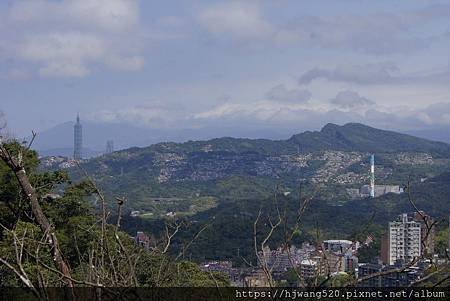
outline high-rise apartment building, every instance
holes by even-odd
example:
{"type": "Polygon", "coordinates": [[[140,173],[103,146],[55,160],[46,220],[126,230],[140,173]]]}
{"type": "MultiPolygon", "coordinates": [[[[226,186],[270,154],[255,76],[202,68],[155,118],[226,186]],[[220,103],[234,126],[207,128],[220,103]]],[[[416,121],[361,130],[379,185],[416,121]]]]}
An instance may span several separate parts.
{"type": "Polygon", "coordinates": [[[415,221],[406,214],[402,214],[397,220],[389,223],[389,264],[394,265],[397,261],[410,262],[421,255],[421,223],[415,221]]]}

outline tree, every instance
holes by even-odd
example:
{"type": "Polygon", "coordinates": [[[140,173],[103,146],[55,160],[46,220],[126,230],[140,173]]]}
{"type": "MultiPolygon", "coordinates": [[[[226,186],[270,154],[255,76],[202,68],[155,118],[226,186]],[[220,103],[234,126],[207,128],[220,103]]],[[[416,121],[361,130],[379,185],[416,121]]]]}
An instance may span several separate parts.
{"type": "Polygon", "coordinates": [[[0,239],[0,277],[2,285],[15,286],[25,286],[31,289],[36,296],[41,297],[45,295],[45,287],[62,286],[73,287],[78,285],[103,287],[132,286],[222,286],[230,284],[222,274],[202,272],[194,263],[173,260],[166,253],[172,238],[178,231],[172,232],[168,230],[166,239],[161,239],[161,244],[148,251],[138,246],[124,233],[120,231],[122,208],[127,199],[117,198],[115,220],[111,222],[111,212],[106,206],[106,199],[94,181],[85,172],[85,179],[78,183],[72,184],[65,173],[59,171],[53,172],[39,173],[37,169],[39,162],[36,153],[17,141],[2,139],[0,143],[0,216],[1,220],[0,239]],[[88,202],[94,198],[98,199],[99,208],[92,207],[88,202]],[[59,194],[51,193],[58,189],[59,194]]]}

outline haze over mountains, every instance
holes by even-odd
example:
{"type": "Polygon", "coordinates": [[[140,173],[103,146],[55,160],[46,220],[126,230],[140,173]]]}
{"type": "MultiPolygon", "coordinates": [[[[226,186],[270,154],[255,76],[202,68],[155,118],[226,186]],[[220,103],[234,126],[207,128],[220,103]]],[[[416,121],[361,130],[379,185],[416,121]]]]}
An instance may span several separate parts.
{"type": "MultiPolygon", "coordinates": [[[[185,142],[191,140],[206,140],[221,137],[226,137],[281,140],[303,131],[284,128],[276,128],[272,127],[264,128],[259,127],[251,128],[243,128],[238,126],[232,127],[222,127],[218,125],[214,127],[191,129],[156,129],[139,127],[124,123],[106,123],[82,121],[83,127],[83,155],[88,158],[104,153],[107,140],[113,140],[115,150],[119,150],[134,147],[143,147],[162,142],[185,142]]],[[[57,155],[60,156],[73,156],[73,130],[74,122],[66,122],[39,133],[34,142],[33,147],[43,156],[57,155]]],[[[450,142],[450,129],[438,128],[431,128],[429,129],[410,131],[404,131],[404,133],[431,140],[446,142],[450,142]]]]}

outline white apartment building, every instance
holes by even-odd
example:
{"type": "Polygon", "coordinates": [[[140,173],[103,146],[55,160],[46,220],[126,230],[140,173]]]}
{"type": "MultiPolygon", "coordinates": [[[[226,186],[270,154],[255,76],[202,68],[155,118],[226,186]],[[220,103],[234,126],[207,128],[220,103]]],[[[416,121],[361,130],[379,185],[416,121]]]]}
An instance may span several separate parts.
{"type": "Polygon", "coordinates": [[[412,261],[421,255],[421,227],[420,223],[416,222],[406,214],[402,214],[398,220],[389,223],[389,264],[392,265],[398,260],[402,260],[407,263],[412,261]]]}

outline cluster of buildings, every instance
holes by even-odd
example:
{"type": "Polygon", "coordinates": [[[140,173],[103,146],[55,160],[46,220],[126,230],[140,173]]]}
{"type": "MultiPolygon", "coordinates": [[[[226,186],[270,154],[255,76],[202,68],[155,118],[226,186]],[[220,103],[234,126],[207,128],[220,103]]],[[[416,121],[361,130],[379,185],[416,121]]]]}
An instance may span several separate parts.
{"type": "Polygon", "coordinates": [[[371,236],[363,243],[346,240],[326,240],[316,246],[305,242],[300,249],[293,246],[283,247],[273,250],[267,247],[258,253],[258,268],[235,268],[230,261],[215,261],[202,263],[201,268],[206,271],[212,271],[223,272],[229,276],[233,286],[259,287],[265,287],[269,286],[267,271],[270,271],[272,279],[278,283],[287,282],[287,272],[293,268],[300,277],[296,285],[307,285],[312,280],[322,278],[332,278],[339,275],[348,275],[358,286],[367,287],[405,287],[412,284],[422,278],[425,272],[430,265],[430,258],[439,261],[434,253],[435,235],[432,217],[421,211],[410,214],[402,214],[395,220],[389,223],[387,232],[381,239],[380,256],[367,263],[359,262],[358,257],[358,252],[363,245],[368,246],[374,241],[371,236]]]}
{"type": "Polygon", "coordinates": [[[395,287],[408,286],[421,278],[428,267],[430,263],[430,257],[433,258],[435,251],[435,230],[433,226],[433,219],[423,211],[419,211],[411,214],[401,214],[396,220],[389,223],[388,231],[382,236],[381,241],[380,259],[376,262],[361,264],[358,268],[358,276],[368,280],[361,281],[361,286],[374,287],[395,287]],[[381,276],[374,277],[370,276],[376,274],[381,276]],[[385,273],[394,270],[395,272],[385,273]]]}
{"type": "Polygon", "coordinates": [[[358,263],[358,259],[356,255],[359,247],[359,242],[354,242],[347,240],[325,240],[321,246],[309,255],[310,256],[300,262],[299,268],[301,279],[304,281],[308,279],[331,275],[338,275],[344,273],[349,274],[353,274],[358,263]]]}
{"type": "Polygon", "coordinates": [[[269,285],[267,274],[269,270],[274,281],[281,283],[286,280],[286,273],[294,267],[299,274],[302,281],[306,282],[317,277],[331,275],[337,275],[343,273],[353,273],[357,267],[358,261],[356,254],[360,243],[347,240],[325,240],[320,246],[315,246],[308,243],[303,243],[300,249],[294,246],[286,247],[281,247],[272,251],[268,246],[258,253],[258,266],[250,268],[238,268],[232,267],[231,261],[213,261],[202,263],[201,268],[206,271],[211,271],[222,272],[229,276],[231,282],[233,286],[256,287],[268,287],[269,285]]]}
{"type": "Polygon", "coordinates": [[[372,197],[372,198],[377,197],[390,193],[400,194],[404,192],[404,189],[398,185],[375,185],[375,158],[373,154],[370,157],[370,167],[369,176],[370,184],[363,185],[359,188],[349,188],[346,190],[351,199],[363,198],[372,197]]]}

